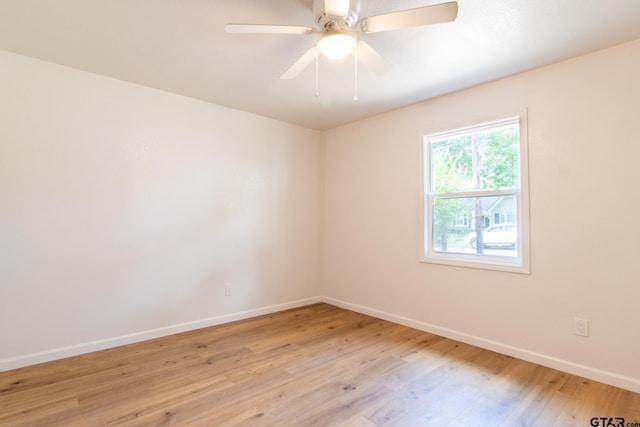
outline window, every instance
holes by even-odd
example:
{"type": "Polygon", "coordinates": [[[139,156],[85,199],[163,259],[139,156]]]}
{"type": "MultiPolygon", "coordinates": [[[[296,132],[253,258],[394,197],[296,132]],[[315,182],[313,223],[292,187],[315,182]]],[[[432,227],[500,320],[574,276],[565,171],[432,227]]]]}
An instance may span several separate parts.
{"type": "Polygon", "coordinates": [[[455,226],[458,227],[469,227],[470,222],[470,217],[469,213],[463,212],[459,213],[456,217],[456,221],[455,226]]]}
{"type": "Polygon", "coordinates": [[[526,128],[526,114],[521,116],[428,135],[423,137],[424,210],[423,261],[448,264],[528,273],[528,191],[526,128]]]}

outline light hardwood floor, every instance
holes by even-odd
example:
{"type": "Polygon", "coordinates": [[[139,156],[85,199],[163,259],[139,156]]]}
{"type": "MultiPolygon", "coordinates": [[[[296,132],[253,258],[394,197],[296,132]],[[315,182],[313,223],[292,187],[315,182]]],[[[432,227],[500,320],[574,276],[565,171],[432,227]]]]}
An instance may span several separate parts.
{"type": "Polygon", "coordinates": [[[454,427],[505,426],[591,426],[592,417],[624,417],[627,424],[640,424],[640,395],[545,367],[325,304],[317,304],[305,307],[11,371],[0,373],[0,426],[151,426],[158,425],[211,426],[450,426],[454,427]]]}

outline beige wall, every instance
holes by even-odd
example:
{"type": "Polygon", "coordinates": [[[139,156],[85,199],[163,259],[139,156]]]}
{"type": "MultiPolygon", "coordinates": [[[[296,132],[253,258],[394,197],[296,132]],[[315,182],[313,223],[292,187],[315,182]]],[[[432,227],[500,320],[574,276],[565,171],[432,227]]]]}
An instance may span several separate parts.
{"type": "Polygon", "coordinates": [[[640,391],[640,278],[638,213],[640,208],[637,185],[640,181],[640,127],[637,122],[640,104],[640,41],[627,44],[443,97],[329,131],[324,135],[323,196],[323,294],[329,301],[546,364],[640,391]],[[526,275],[420,263],[421,134],[476,123],[528,108],[530,169],[531,275],[526,275]],[[573,335],[574,316],[590,320],[589,338],[573,335]]]}
{"type": "Polygon", "coordinates": [[[0,51],[0,370],[257,314],[319,299],[320,133],[303,128],[139,86],[0,51]],[[233,295],[225,298],[224,285],[231,282],[233,295]]]}

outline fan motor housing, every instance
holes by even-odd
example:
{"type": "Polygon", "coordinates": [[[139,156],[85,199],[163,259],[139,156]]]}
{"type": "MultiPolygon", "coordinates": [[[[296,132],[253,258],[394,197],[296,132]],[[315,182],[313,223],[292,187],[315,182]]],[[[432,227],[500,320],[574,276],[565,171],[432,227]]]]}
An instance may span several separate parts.
{"type": "Polygon", "coordinates": [[[345,31],[355,24],[357,21],[357,15],[355,11],[350,11],[345,17],[326,14],[322,6],[323,2],[316,1],[314,4],[314,11],[316,14],[316,22],[320,29],[325,32],[330,30],[345,31]]]}

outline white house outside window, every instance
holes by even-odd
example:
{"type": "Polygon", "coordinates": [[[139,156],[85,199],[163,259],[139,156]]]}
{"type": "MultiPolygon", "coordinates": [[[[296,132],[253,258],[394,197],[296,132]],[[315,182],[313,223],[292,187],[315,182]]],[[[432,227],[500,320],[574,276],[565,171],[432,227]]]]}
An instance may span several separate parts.
{"type": "Polygon", "coordinates": [[[529,273],[528,224],[528,196],[526,114],[520,116],[464,128],[426,135],[423,140],[424,166],[424,220],[423,261],[529,273]]]}

